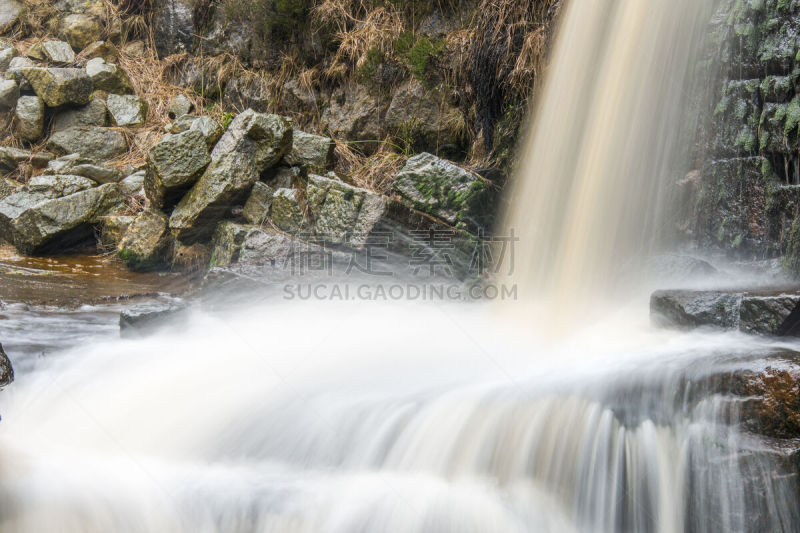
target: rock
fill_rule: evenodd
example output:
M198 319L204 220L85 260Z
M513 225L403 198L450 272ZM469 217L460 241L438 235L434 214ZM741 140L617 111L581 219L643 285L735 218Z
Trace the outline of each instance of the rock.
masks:
M676 327L682 329L692 329L700 327L708 327L722 329L737 329L746 333L768 335L782 334L781 330L800 301L800 294L796 293L769 292L668 290L654 292L650 301L651 316L655 324L665 327Z
M21 252L26 254L43 253L52 249L62 250L93 236L91 225L99 223L102 217L121 205L124 199L117 185L108 184L57 198L49 198L44 194L25 191L9 196L0 203L0 234L12 243Z
M82 53L82 57L84 57L88 60L96 58L101 58L107 63L116 63L119 56L117 49L114 45L106 41L96 41L85 47Z
M44 175L31 178L28 185L28 192L40 194L47 198L59 198L77 193L97 186L97 183L87 178L74 175Z
M0 0L0 33L4 33L10 29L18 20L24 9L24 5L15 0Z
M54 8L63 13L78 13L87 14L95 16L100 16L104 14L106 6L102 0L56 0L52 2Z
M463 119L459 111L447 103L447 99L440 90L426 88L418 81L412 77L396 89L384 118L387 129L394 134L411 140L416 150L436 150L447 145L455 145L460 143L458 125L463 123Z
M43 133L44 125L44 102L37 96L21 96L18 100L15 110L14 123L14 135L21 140L32 142L41 138Z
M155 269L166 264L167 249L171 243L167 216L159 211L152 209L148 209L143 212L132 222L121 241L117 249L118 256L124 261L131 270L143 271Z
M128 176L121 181L120 185L124 193L127 195L139 194L144 195L144 185L146 173L145 171L139 171Z
M188 317L189 309L184 303L174 301L170 302L158 302L146 305L133 307L122 312L119 320L121 338L139 338L164 328L183 324Z
M0 201L18 192L22 189L22 185L14 181L7 178L0 178Z
M9 110L15 107L20 94L19 87L13 79L11 80L0 80L0 108L4 110Z
M134 95L125 95L109 94L105 104L114 125L122 127L138 126L143 125L146 121L148 109L148 105L145 100Z
M184 115L171 124L167 128L167 132L175 134L190 130L202 132L208 148L210 151L220 138L224 132L223 128L213 119L207 116L198 116Z
M261 182L256 182L246 203L242 212L242 216L251 224L260 225L268 218L272 202L272 198L274 194L274 190L269 186Z
M258 112L266 112L271 108L274 100L271 89L265 80L258 76L248 75L235 77L228 82L225 86L222 99L225 106L234 109L252 109Z
M10 66L12 60L19 55L18 51L14 46L10 45L2 45L0 48L0 71L6 71Z
M292 237L270 228L237 224L229 221L225 221L219 224L212 241L212 268L226 267L238 263L252 265L268 265L287 269L293 265L307 264L310 256L331 255L321 247L296 240Z
M125 136L120 132L109 128L95 127L74 127L54 133L50 138L47 145L49 149L59 154L68 154L77 153L95 162L100 162L110 160L127 152L128 146Z
M79 51L84 49L92 43L100 39L103 31L102 27L96 18L85 14L74 13L64 16L60 21L60 36L66 40L72 48Z
M92 91L92 81L82 69L66 68L52 68L30 67L21 69L21 73L30 83L36 94L43 99L47 107L58 107L64 105L84 105L89 103Z
M35 60L61 64L72 64L75 60L75 53L67 42L52 40L50 41L45 41L34 44L27 52L27 56Z
M298 79L291 79L282 86L280 108L287 111L310 111L315 110L318 106L318 95L315 90L304 85Z
M345 88L336 90L331 98L330 104L324 111L321 119L323 127L335 138L359 141L376 141L384 138L384 132L381 119L383 107L377 98L370 94L366 87L359 85L352 85ZM362 144L366 149L370 146Z
M118 169L111 167L96 165L88 163L85 163L74 166L71 170L72 173L78 176L82 176L92 180L100 184L115 183L119 183L123 178L123 173Z
M91 80L95 90L99 90L114 94L130 94L134 92L133 86L126 72L113 63L107 63L103 58L97 57L88 61L86 65L86 73Z
M392 191L399 195L413 207L439 218L454 226L473 229L485 226L486 218L491 210L489 198L489 187L484 179L440 158L428 153L423 153L409 159L393 183Z
M54 132L61 131L69 128L81 126L98 126L102 127L107 125L107 111L106 106L102 99L94 96L87 105L75 108L66 109L56 114L53 129Z
M44 174L54 175L59 174L73 174L72 170L78 165L90 162L78 154L72 154L64 156L49 161L45 170Z
M18 168L19 164L30 162L34 168L42 168L48 165L50 161L54 159L54 154L44 151L31 152L31 150L19 149L11 147L0 147L0 168L9 172Z
M291 148L293 131L290 121L277 115L269 115L258 113L250 109L235 117L229 126L227 131L217 143L211 155L213 159L218 159L221 155L233 152L245 153L254 159L256 169L260 172L277 164Z
M135 57L143 57L147 48L146 44L140 40L136 40L124 44L122 47L123 52L128 55Z
M211 161L203 134L197 131L190 130L179 134L165 136L148 151L148 169L144 184L147 197L151 205L157 208L171 208L195 183L203 173Z
M181 94L171 100L168 109L168 115L170 119L174 120L189 114L193 111L194 105L185 95Z
M15 80L19 86L21 91L32 91L33 89L29 81L25 77L22 72L22 69L32 67L36 67L36 64L27 57L19 56L12 58L6 71L5 78Z
M291 150L284 158L286 163L291 166L304 166L314 171L320 171L329 169L333 164L334 150L335 144L332 139L295 130L293 134L293 142Z
M272 189L276 190L282 188L303 188L305 184L306 175L303 169L296 167L282 167L273 168L265 181Z
M10 359L3 349L2 344L0 344L0 388L8 385L14 381L14 371ZM0 7L4 3L0 0Z
M234 203L242 200L258 179L258 172L250 155L240 152L229 152L214 158L199 180L177 205L170 219L170 227L178 240L189 243L211 236L217 223Z
M272 218L275 225L280 229L288 233L295 234L300 232L306 227L304 214L306 210L305 200L299 190L295 189L290 189L282 188L275 191L272 202Z
M185 245L176 241L173 252L171 266L173 271L179 271L187 273L205 273L211 259L211 252L208 246L200 243L196 243L191 245Z
M191 51L194 38L195 29L193 17L194 5L191 0L159 0L154 3L153 22L153 38L159 58L178 53Z
M100 236L101 243L105 248L116 250L128 229L136 217L124 215L110 215L103 218Z

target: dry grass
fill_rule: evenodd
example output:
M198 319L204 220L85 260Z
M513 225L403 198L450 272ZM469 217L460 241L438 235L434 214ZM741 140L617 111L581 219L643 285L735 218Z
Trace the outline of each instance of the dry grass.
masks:
M335 169L338 175L346 176L354 185L379 193L387 192L393 180L407 159L405 155L398 153L390 142L382 142L377 152L368 157L355 150L348 143L337 142L334 151L336 163Z

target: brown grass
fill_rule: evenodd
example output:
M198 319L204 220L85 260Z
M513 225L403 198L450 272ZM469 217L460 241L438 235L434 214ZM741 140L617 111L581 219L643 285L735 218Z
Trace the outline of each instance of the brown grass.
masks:
M355 185L379 193L387 192L393 180L408 157L395 151L392 144L388 142L381 143L378 151L368 157L355 150L348 143L337 142L334 151L336 162L335 171L339 174L346 177Z

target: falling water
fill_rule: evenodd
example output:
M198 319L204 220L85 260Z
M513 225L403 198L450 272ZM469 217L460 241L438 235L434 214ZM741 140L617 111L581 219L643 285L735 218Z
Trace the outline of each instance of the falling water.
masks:
M0 398L0 532L119 533L169 532L392 533L593 533L600 532L715 533L798 530L797 481L781 474L775 448L740 428L741 401L711 379L738 364L763 369L782 350L800 349L796 343L779 344L737 334L681 333L652 330L644 310L610 312L604 322L585 326L556 343L527 316L527 332L485 306L442 303L287 302L275 299L234 312L193 314L185 323L138 341L95 339L42 360L25 361L26 372ZM526 247L516 277L542 297L546 286L565 299L609 283L619 262L653 245L661 187L681 153L676 121L708 6L696 0L594 0L570 2L565 10L545 92L508 219Z

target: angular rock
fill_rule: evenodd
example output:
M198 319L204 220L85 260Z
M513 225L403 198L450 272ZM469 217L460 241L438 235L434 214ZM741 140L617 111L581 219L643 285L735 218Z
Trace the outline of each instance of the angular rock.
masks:
M322 255L329 256L330 252L317 245L302 242L273 229L238 224L228 221L219 224L212 241L212 257L211 268L226 267L238 263L252 265L269 265L279 268L290 269L292 265L299 266L307 264L310 257L315 255L318 260Z
M32 142L37 140L42 137L44 126L44 115L45 109L43 100L37 96L23 96L18 99L15 110L14 123L14 135L21 140Z
M258 178L258 172L251 157L241 152L231 152L222 155L213 160L198 181L176 207L170 219L170 227L178 240L188 243L210 237L217 223L235 202L243 200Z
M330 104L323 113L321 119L322 125L332 136L336 138L360 141L374 141L383 138L385 133L381 119L384 107L379 100L365 87L361 85L353 85L338 90L333 94ZM366 149L371 146L362 144Z
M0 80L0 109L9 110L14 108L20 95L19 87L14 80Z
M306 206L305 201L300 190L283 188L275 191L272 202L272 218L275 226L284 231L293 234L300 232L306 228L305 218Z
M0 169L8 171L12 171L18 168L19 164L28 162L35 168L42 168L48 165L50 161L54 159L54 154L44 151L33 152L30 150L21 149L10 147L0 147Z
M115 63L118 59L119 55L115 46L107 41L96 41L89 45L83 50L82 55L84 57L88 60L96 58L100 58L109 63Z
M184 115L171 124L167 126L166 131L173 134L181 133L185 131L198 131L202 133L206 141L208 149L211 150L220 138L224 132L223 128L213 119L207 116L198 116Z
M274 190L269 186L261 182L256 182L244 207L241 215L251 224L260 225L268 218L272 202L272 198L274 194Z
M85 14L77 13L65 15L60 21L59 27L60 36L66 40L72 48L79 51L82 50L100 38L103 30L101 25L96 18Z
M78 165L90 162L89 160L82 157L78 154L72 154L56 158L48 162L44 172L45 175L68 174L73 174L72 170Z
M277 164L291 148L292 140L292 126L290 121L277 115L269 115L258 113L250 109L235 117L229 126L227 131L217 143L211 155L213 160L232 152L246 153L253 158L256 168L260 172Z
M0 48L0 71L6 71L10 66L12 60L19 55L18 51L13 45L9 45L3 44Z
M73 175L44 175L31 178L28 185L28 191L32 193L36 193L52 199L66 196L95 187L97 183L90 179L84 177Z
M65 68L52 68L30 67L19 69L23 76L28 80L36 94L43 99L47 107L58 107L64 105L84 105L89 103L92 91L92 81L83 69Z
M170 302L157 302L128 309L120 313L119 325L121 338L139 338L164 328L179 326L186 321L190 309L185 304L175 301Z
M484 179L440 158L428 153L423 153L409 159L393 183L392 190L415 208L441 219L454 226L472 229L483 226L491 208L489 200L489 186Z
M128 149L127 141L124 135L118 131L109 128L95 127L74 127L54 133L50 138L47 145L50 150L59 154L68 154L77 153L90 160L96 162L106 161L124 154Z
M22 69L32 67L36 67L36 65L33 61L26 57L20 56L16 56L11 59L5 74L5 79L11 79L17 82L21 91L32 91L33 89L30 83L23 74Z
M138 126L143 125L146 121L148 109L148 105L145 100L134 95L125 95L109 94L105 104L114 125L122 127Z
M52 40L37 43L28 50L27 56L35 60L61 64L69 64L75 62L75 54L68 42Z
M206 244L197 243L190 245L185 245L179 242L175 242L173 250L171 266L172 271L178 271L191 274L205 273L211 259L211 250Z
M24 191L8 197L0 203L0 234L12 243L21 252L27 254L43 252L52 249L64 249L93 236L91 225L99 223L102 217L122 205L124 198L116 184L107 184L58 198L49 198L44 194Z
M3 349L2 344L0 344L0 388L8 385L14 381L14 371L10 359ZM0 5L2 5L1 1Z
M99 90L114 94L130 94L134 92L133 86L126 72L113 63L107 63L102 57L97 57L88 61L86 65L86 73L91 80L95 90Z
M23 4L15 0L0 0L0 33L3 33L10 29L18 20L24 9Z
M159 208L172 207L194 184L202 174L211 161L203 134L195 130L191 130L178 134L166 136L149 150L147 174L144 183L146 194L152 206Z
M120 186L126 195L133 195L135 194L144 195L144 185L146 173L145 171L139 171L126 177L120 182Z
M23 185L7 178L0 178L0 201L18 192L22 189Z
M124 178L122 171L116 168L92 164L90 163L82 163L74 166L71 171L74 175L86 177L100 184L115 183L119 183Z
M171 100L168 109L168 115L170 119L174 120L189 114L193 111L194 105L185 95L181 94Z
M334 150L335 144L333 140L327 137L305 133L301 131L295 130L293 134L293 143L290 151L284 158L286 163L290 166L303 166L308 168L313 171L320 171L329 169L333 164Z
M119 244L127 231L129 227L136 217L124 215L110 215L103 218L100 236L101 244L106 248L116 250Z
M162 58L177 53L191 51L195 32L195 28L193 16L194 10L194 3L190 0L165 0L155 3L153 17L153 38L158 55Z
M129 226L117 249L118 256L124 261L130 269L140 271L152 270L166 264L167 250L170 244L170 237L167 216L159 211L152 209L148 209L141 213Z
M400 85L395 91L384 118L387 129L392 133L410 139L415 148L428 149L440 149L448 145L453 145L459 143L458 124L463 123L460 112L449 104L441 91L424 87L419 81L412 77L410 80Z
M76 108L66 109L58 113L55 117L53 131L61 131L72 127L83 126L98 126L102 127L107 125L107 111L106 106L102 99L98 98L93 98L87 105Z
M282 167L272 169L265 182L275 190L282 188L303 188L305 185L306 175L304 170L298 167Z

